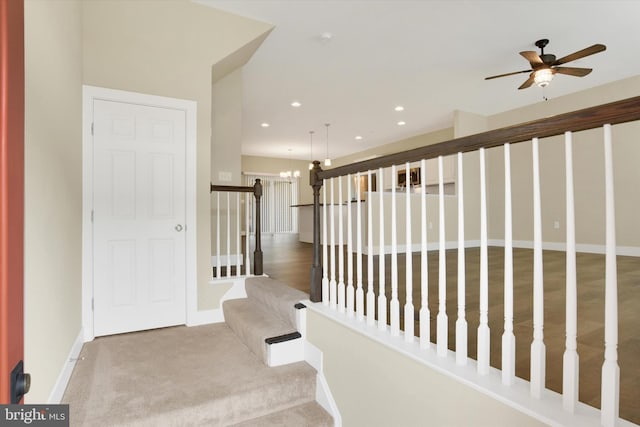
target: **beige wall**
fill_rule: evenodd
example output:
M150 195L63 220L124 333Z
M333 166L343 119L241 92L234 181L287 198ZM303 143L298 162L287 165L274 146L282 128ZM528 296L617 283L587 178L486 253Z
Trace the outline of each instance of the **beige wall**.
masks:
M59 373L65 364L70 349L81 330L81 285L82 141L81 137L82 95L81 4L77 1L43 1L27 0L25 4L25 267L25 368L32 376L31 390L25 397L26 403L46 403Z
M603 129L590 130L573 134L574 178L576 213L576 240L578 244L604 245L604 170ZM640 133L640 121L613 127L614 178L616 209L617 246L640 247L640 229L637 225L636 213L640 208L640 194L635 187L640 180L640 170L636 164L640 156L640 145L637 138ZM539 143L540 161L542 220L542 236L544 242L564 242L566 230L565 211L565 161L564 136L541 139ZM489 128L493 129L640 95L640 75L588 90L488 117ZM531 241L533 237L532 166L532 143L525 142L512 146L511 155L513 208L513 239ZM487 150L489 238L503 239L504 203L504 151L501 147ZM554 228L554 221L559 221L559 229Z
M335 167L371 158L394 153L428 145L449 140L453 138L454 132L454 128L449 128L419 135L372 148L347 156L335 159L332 167Z
M222 79L247 60L271 29L270 25L234 16L183 0L149 1L118 1L26 0L25 5L25 63L26 67L25 146L25 364L33 379L26 402L43 403L47 401L81 327L82 123L82 84L104 87L197 101L197 203L199 299L219 299L220 288L207 294L210 268L209 202L212 78ZM233 172L239 177L239 147ZM205 302L198 307L211 308ZM219 72L212 76L212 66Z
M460 137L639 95L640 91L640 75L581 92L488 117L460 111L455 111L453 128L416 137L361 152L336 160L334 164L339 165ZM576 239L579 244L604 245L604 174L602 129L576 133L574 137L574 172L576 213ZM640 228L636 226L634 214L640 207L640 193L633 188L640 179L640 168L635 167L635 159L640 158L640 146L637 142L637 136L640 132L640 122L617 125L613 128L617 236L617 246L640 247ZM564 140L562 136L540 140L540 149L543 237L544 242L561 243L565 241L565 213ZM523 241L533 241L532 150L530 141L511 146L513 239ZM488 239L504 239L504 150L500 147L486 150ZM464 175L465 240L480 240L480 169L478 151L463 154ZM445 202L446 241L457 240L457 197L446 197ZM428 203L428 219L433 225L428 237L429 243L438 239L438 198L430 197ZM419 197L412 200L414 244L419 238ZM404 242L404 223L398 223L399 244ZM374 245L377 240L377 220L374 212ZM385 188L389 186L388 168L385 172ZM403 218L404 206L399 206L398 218ZM387 205L385 217L390 219L390 209ZM391 232L388 228L386 240L388 245ZM555 221L559 221L559 229L554 228Z
M212 87L212 98L211 119L212 127L211 150L211 182L220 185L242 185L241 170L242 115L242 69L237 69L214 83ZM229 175L227 180L221 179L221 173Z
M507 426L540 426L545 425L488 396L407 357L316 313L308 309L307 326L307 339L323 352L323 364L324 374L340 412L344 426L401 426L405 427L430 425L451 427L460 426L492 427Z
M241 168L242 108L242 69L240 68L227 74L214 82L212 88L211 126L212 131L211 142L211 183L218 185L242 185ZM211 252L212 256L218 256L218 240L216 223L220 220L220 245L219 252L226 254L226 242L229 237L230 254L237 254L241 252L238 248L235 231L227 236L227 220L232 230L236 230L237 224L237 217L236 198L239 194L232 194L228 213L226 206L226 194L222 197L220 210L216 206L217 198L210 196ZM206 285L199 288L199 309L218 309L221 296L219 286L214 287ZM241 207L241 213L244 219L244 209ZM244 221L240 221L243 227Z
M211 276L210 261L211 250L209 185L212 173L211 160L212 126L212 83L215 64L232 56L237 50L261 37L271 29L270 25L229 14L184 0L148 1L122 1L105 0L83 2L83 54L84 84L197 101L197 270L199 298L210 298L208 281ZM231 152L227 163L232 175L239 176L239 160L230 160L239 155L239 150L230 143L228 147ZM237 90L238 74L231 73L221 77L220 88ZM216 306L215 301L199 301L199 307ZM230 100L238 93L232 92ZM236 132L237 122L231 132Z

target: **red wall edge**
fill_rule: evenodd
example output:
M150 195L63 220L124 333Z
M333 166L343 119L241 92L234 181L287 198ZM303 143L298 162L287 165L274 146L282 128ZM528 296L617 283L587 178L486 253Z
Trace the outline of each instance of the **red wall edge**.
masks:
M23 281L24 189L24 0L0 0L0 403L5 404L10 402L10 373L13 368L23 357L24 347L23 324L23 298L24 290Z

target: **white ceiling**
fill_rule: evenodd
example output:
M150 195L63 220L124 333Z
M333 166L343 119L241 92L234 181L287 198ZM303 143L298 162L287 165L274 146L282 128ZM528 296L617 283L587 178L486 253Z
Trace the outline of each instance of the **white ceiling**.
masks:
M292 148L292 158L309 159L309 130L315 131L313 157L320 160L325 157L325 123L329 123L330 157L334 158L427 132L452 126L453 112L459 110L488 115L542 101L543 95L552 98L640 74L640 1L566 1L534 0L471 1L241 0L202 0L205 4L250 18L274 24L275 28L244 68L242 154L286 158ZM516 89L529 75L524 74L486 81L486 76L528 69L528 63L517 52L536 49L534 42L541 38L551 39L545 52L561 57L596 43L606 44L606 51L566 65L595 69L583 79L559 74L547 88ZM321 33L332 33L331 41L322 41ZM295 99L303 105L299 109L289 106ZM404 112L393 111L396 105L405 106ZM268 122L271 127L261 128L261 122ZM401 120L407 122L403 127L395 124Z

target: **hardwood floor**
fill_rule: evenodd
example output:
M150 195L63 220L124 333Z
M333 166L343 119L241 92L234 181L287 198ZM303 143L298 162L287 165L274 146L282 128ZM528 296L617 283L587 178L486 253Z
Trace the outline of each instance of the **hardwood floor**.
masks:
M604 255L579 253L577 258L578 302L578 351L580 359L580 401L596 407L600 406L600 375L604 354ZM640 425L640 366L637 362L640 355L640 258L618 256L619 337L618 354L620 370L620 417ZM565 253L557 251L544 251L544 339L546 346L546 387L561 393L562 385L562 360L565 338ZM312 261L312 248L310 244L298 242L297 235L263 236L264 266L265 273L295 288L309 292L310 268ZM529 380L529 356L532 337L532 281L533 251L526 249L514 249L514 333L516 337L516 375ZM503 248L491 247L488 252L489 266L489 324L491 332L491 366L501 368L501 339L504 321L503 285L504 267ZM468 324L468 355L475 359L479 308L479 248L466 249L466 317ZM450 349L455 350L455 323L457 319L457 250L446 252L447 288L448 343ZM428 304L431 316L431 340L435 342L436 319L438 307L438 252L428 253L429 281ZM412 255L414 322L420 307L420 253ZM403 254L398 256L400 312L405 302L405 259ZM391 259L389 255L385 256L386 294L390 297L390 271ZM364 255L363 264L365 293L367 289L366 267L367 259ZM374 258L374 271L377 278L379 258ZM374 284L377 296L378 285L377 279ZM420 331L416 321L415 332Z

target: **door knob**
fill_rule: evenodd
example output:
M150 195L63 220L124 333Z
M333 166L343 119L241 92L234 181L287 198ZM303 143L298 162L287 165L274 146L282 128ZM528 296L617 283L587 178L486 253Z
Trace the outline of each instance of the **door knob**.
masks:
M183 226L180 224L179 224L175 226L175 230L179 232L183 230Z

